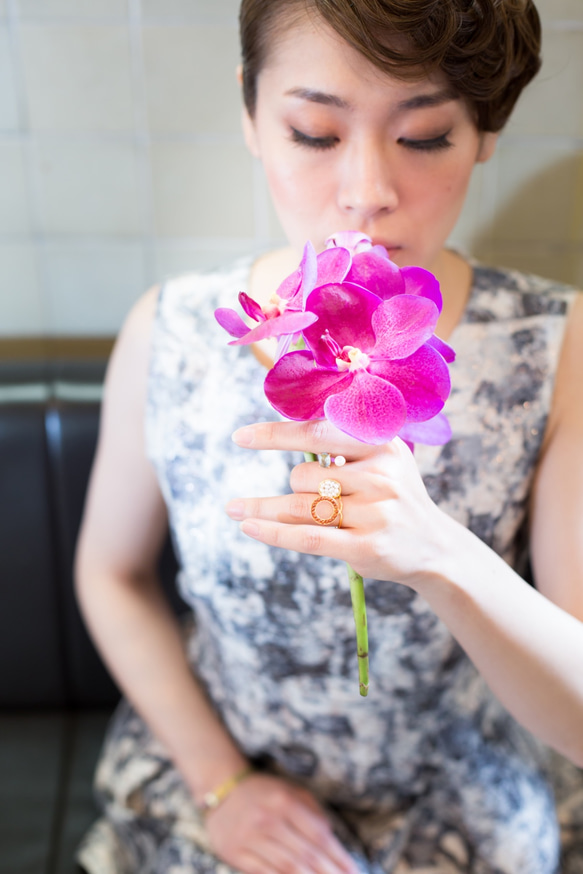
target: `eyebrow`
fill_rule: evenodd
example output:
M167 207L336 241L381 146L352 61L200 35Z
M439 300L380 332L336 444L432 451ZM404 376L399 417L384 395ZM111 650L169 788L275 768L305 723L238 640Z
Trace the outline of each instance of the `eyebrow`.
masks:
M294 88L285 92L285 96L291 96L298 97L307 101L324 105L332 106L343 109L351 109L350 104L339 97L335 95L312 89L306 88Z
M405 111L437 106L459 99L459 95L451 87L428 94L420 94L399 102L396 107L397 111ZM286 96L291 96L315 103L348 110L352 108L349 103L336 95L313 89L297 87L284 92Z
M400 102L397 106L397 110L402 111L437 106L441 105L445 103L459 99L459 94L451 88L447 88L430 94L420 94Z

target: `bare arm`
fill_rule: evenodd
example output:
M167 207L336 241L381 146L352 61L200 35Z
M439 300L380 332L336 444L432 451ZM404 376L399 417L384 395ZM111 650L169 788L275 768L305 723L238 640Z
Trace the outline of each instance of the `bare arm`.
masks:
M91 478L76 559L76 586L81 609L98 648L121 688L168 750L196 801L241 770L247 763L212 708L189 668L177 623L161 591L155 572L158 555L167 530L166 509L151 465L146 457L143 429L151 327L158 290L153 288L134 307L119 337L108 370L97 454ZM249 874L276 872L354 874L354 865L333 834L322 809L310 794L286 781L264 775L252 775L237 786L222 805L206 818L215 853L234 867Z
M459 535L459 544L466 552L466 582L452 575L456 585L424 586L423 593L480 669L490 686L511 712L536 735L583 767L583 348L583 294L570 316L561 356L549 425L531 499L531 559L538 592L525 585L503 562L481 544L471 544L471 537ZM470 573L472 560L479 570Z
M166 510L153 470L145 454L143 429L150 330L158 289L152 289L134 308L119 337L108 369L97 454L92 474L76 557L76 584L80 605L95 642L120 686L168 749L197 798L241 768L245 762L208 705L187 664L177 624L163 596L154 570L167 528Z
M408 449L398 440L385 447L365 447L325 423L274 423L242 428L235 440L252 448L273 448L342 453L352 462L332 475L342 483L344 520L342 530L325 529L310 524L310 505L323 474L316 463L299 465L292 474L293 496L232 502L228 509L233 518L243 519L242 530L263 542L303 552L327 555L346 560L364 576L402 582L422 594L469 655L499 699L517 719L541 739L583 767L583 397L583 300L572 313L561 359L551 429L535 483L532 511L532 557L538 590L533 589L477 537L439 510L429 499Z

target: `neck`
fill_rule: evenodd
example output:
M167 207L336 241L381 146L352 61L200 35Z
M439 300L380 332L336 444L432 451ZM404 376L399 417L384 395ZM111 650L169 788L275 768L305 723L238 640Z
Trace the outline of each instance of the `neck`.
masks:
M447 340L461 319L470 293L473 277L473 271L469 264L458 254L450 250L442 249L431 270L439 281L443 299L443 308L438 321L436 332L441 339Z

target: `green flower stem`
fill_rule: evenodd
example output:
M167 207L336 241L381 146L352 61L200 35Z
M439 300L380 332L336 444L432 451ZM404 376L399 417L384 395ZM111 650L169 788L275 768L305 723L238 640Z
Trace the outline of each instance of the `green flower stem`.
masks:
M359 687L360 695L364 697L368 695L369 683L368 631L363 577L347 564L353 611L355 621L359 672Z
M353 612L355 621L359 675L359 694L364 697L368 696L369 682L368 631L367 626L366 606L363 578L347 563L346 565L349 579ZM305 462L317 461L317 457L314 453L304 452Z

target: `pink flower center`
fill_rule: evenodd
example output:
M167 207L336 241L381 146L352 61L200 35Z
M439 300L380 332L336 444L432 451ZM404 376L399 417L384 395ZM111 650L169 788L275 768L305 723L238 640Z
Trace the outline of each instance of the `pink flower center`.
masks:
M262 308L262 310L267 319L272 319L281 316L285 311L288 305L287 301L279 296L275 291L270 297L268 305Z
M370 357L365 353L356 347L350 346L344 346L340 355L336 359L336 363L338 367L339 371L348 371L353 372L359 370L366 370L370 363Z

